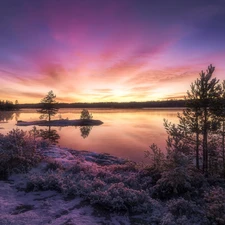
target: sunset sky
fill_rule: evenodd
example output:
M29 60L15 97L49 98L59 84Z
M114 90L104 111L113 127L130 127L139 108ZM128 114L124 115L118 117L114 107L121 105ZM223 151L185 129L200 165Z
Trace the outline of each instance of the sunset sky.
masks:
M220 79L225 79L225 0L109 0L0 0L0 100L17 100L21 103L38 103L51 89L56 94L58 102L106 102L117 101L121 102L136 101L162 100L183 97L193 81L198 77L201 70L206 70L209 64L213 64L216 68L214 76Z

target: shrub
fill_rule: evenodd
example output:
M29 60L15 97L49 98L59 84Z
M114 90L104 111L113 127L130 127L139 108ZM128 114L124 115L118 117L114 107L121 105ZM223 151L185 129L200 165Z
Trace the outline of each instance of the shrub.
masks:
M145 157L150 159L151 166L156 169L158 170L162 170L162 168L164 164L165 159L165 155L162 151L157 145L153 143L150 147L151 150L149 151L150 150L145 151Z
M63 169L62 164L61 164L58 162L53 160L52 162L52 160L48 160L48 163L45 169L46 171L50 170L54 170L54 171L58 169Z
M183 159L178 159L176 160L180 162L178 163L174 163L173 160L175 159L170 160L170 162L166 162L165 166L165 171L161 173L161 178L157 181L155 186L152 189L152 196L155 198L165 199L169 199L173 197L182 196L186 195L190 197L197 196L201 193L201 189L204 185L205 182L206 184L206 180L202 174L191 164L189 165L188 163L183 165L181 164L182 160Z
M90 194L90 198L91 204L96 204L101 205L110 209L117 210L122 210L134 212L147 212L152 210L150 198L146 192L142 190L136 190L129 188L127 188L121 181L120 183L112 184L107 187L106 186L104 190L94 191Z
M162 177L162 173L161 175L162 172L157 169L153 167L147 167L143 169L140 172L141 179L142 178L150 178L151 180L152 185L155 185L160 178Z
M206 210L207 216L211 222L211 224L225 224L225 189L224 189L221 187L213 187L209 192L205 192L204 197L204 199L206 203Z
M193 202L192 201L188 201L183 198L179 198L177 199L173 199L168 201L166 204L168 211L163 217L160 224L169 225L176 224L180 225L199 224L204 225L209 224L209 222L205 216L204 211Z
M27 191L38 190L55 190L62 193L66 199L78 196L82 197L86 200L90 201L91 204L105 207L111 211L123 210L135 213L142 212L149 212L153 209L152 205L156 203L157 201L150 198L148 190L141 190L141 185L138 179L138 172L134 173L129 166L102 166L97 166L94 162L91 166L84 163L78 159L76 163L71 168L63 169L60 166L56 165L47 166L46 168L52 168L54 169L49 169L44 173L40 172L40 174L31 174L28 176ZM119 174L118 170L122 170Z
M61 192L60 184L62 183L62 179L61 172L59 171L50 171L50 170L42 174L30 174L29 176L29 180L27 183L27 185L26 190L29 191L48 190L54 190L60 192Z
M193 202L185 200L184 198L179 198L177 199L173 199L167 202L168 209L174 216L179 217L185 215L188 217L189 217L195 213L197 208L195 204Z
M36 152L36 145L32 139L28 136L26 132L18 129L14 129L11 131L6 135L1 135L0 138L0 179L5 179L13 172L26 172L39 162L41 158Z
M163 199L168 199L175 196L186 193L186 192L191 191L191 186L190 182L189 177L185 168L180 167L176 167L178 168L171 169L162 173L162 177L158 180L156 184L153 188L153 191L152 196L156 198Z

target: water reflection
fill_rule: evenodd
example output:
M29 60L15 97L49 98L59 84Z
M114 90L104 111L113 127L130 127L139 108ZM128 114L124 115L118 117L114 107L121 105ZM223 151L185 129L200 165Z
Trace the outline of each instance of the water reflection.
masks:
M42 130L42 134L43 138L58 144L63 147L81 150L87 150L97 152L106 152L110 154L141 162L144 158L144 151L148 150L150 145L153 143L157 144L164 151L166 144L167 134L163 125L163 118L167 119L173 123L178 123L177 112L181 112L182 109L143 109L145 110L137 109L126 109L92 109L93 118L99 119L105 123L100 126L95 126L94 131L93 132L91 127L75 127L80 129L75 129L74 126L62 127L37 127L38 131ZM11 130L17 128L25 130L23 131L28 131L32 129L32 127L16 127L16 121L15 112L10 112L11 116L5 111L5 116L1 116L3 122L8 120L8 123L1 123L0 126L5 129L0 129L0 133L5 134ZM20 111L19 120L26 121L32 121L39 120L39 115L35 109L22 109ZM59 112L63 118L74 119L80 118L80 113L81 109L60 109Z
M89 136L90 132L91 131L93 126L82 126L80 127L81 137L83 137L84 139L87 138Z
M29 133L30 137L34 139L35 141L38 137L39 138L40 131L35 127L37 126L33 126L32 130L29 131Z
M60 139L60 137L57 131L58 130L53 129L52 130L50 125L47 129L40 129L39 132L39 137L40 137L45 140L47 140L52 144L57 144L59 139Z
M15 111L14 115L15 113L15 120L18 121L20 116L20 111Z
M1 123L5 123L8 122L8 121L13 119L14 118L13 114L15 113L10 111L4 112L6 111L0 111L0 121Z

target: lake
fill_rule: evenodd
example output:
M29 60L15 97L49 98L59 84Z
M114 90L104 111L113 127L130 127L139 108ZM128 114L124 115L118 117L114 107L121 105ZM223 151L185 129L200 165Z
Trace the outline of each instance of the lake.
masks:
M87 127L76 127L72 126L66 127L43 127L35 126L39 129L42 129L42 133L43 137L48 138L62 147L72 148L78 150L86 150L101 153L108 153L120 157L129 159L138 162L147 161L144 158L144 151L148 150L150 145L153 143L157 144L162 150L165 149L167 136L163 123L164 118L174 123L178 123L177 113L183 110L179 108L162 108L158 109L88 109L93 116L93 119L98 119L104 122L101 126ZM36 111L35 109L23 109L17 112L0 112L0 133L5 134L14 128L22 129L28 131L32 129L32 126L24 127L17 127L16 124L17 120L29 121L38 120L40 115ZM53 119L57 119L61 118L66 119L80 119L80 114L82 109L60 109L58 113Z

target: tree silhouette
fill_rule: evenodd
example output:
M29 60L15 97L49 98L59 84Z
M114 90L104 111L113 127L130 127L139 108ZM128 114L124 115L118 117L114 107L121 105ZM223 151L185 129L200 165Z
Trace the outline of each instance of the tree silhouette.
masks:
M222 125L222 131L220 135L224 136L224 130L223 126L224 116L224 93L223 86L218 79L211 77L215 69L211 64L206 72L200 72L200 77L195 82L191 84L191 90L187 92L187 98L186 96L187 105L182 114L178 114L179 124L175 125L165 121L164 125L169 136L167 142L167 148L169 151L180 152L190 156L195 155L197 169L200 169L200 163L203 171L207 176L209 172L214 174L219 167L219 157L221 150L221 145L218 140L219 136L218 133L221 123ZM222 146L224 142L224 139L222 139ZM221 152L224 152L223 148Z
M208 139L209 131L212 127L212 111L215 111L217 100L221 94L221 86L216 78L212 79L212 75L215 69L211 64L206 72L206 73L202 71L200 74L200 78L195 81L195 82L191 84L191 91L187 91L189 101L187 105L189 110L191 110L194 115L196 120L195 127L196 134L199 134L199 126L202 133L202 139L203 161L203 171L207 173L208 171L209 154L208 145ZM199 153L197 147L199 143L196 137L196 159L198 159L198 155ZM198 166L198 161L197 164Z
M13 102L8 100L4 101L0 100L0 111L7 111L16 110L16 108L17 110L16 105L13 104Z
M214 111L214 116L215 116L214 120L216 120L216 125L218 129L217 132L217 136L220 138L217 138L217 143L219 142L221 146L222 152L221 150L221 155L223 167L223 175L225 178L225 80L223 80L222 85L222 92L220 98L218 98L217 105L216 103L217 107Z
M14 112L10 111L4 112L6 111L0 111L0 122L8 122L8 121L13 119L14 115Z
M92 128L92 126L81 126L80 129L81 135L84 139L88 137Z
M50 125L48 128L49 129L43 129L39 130L39 135L42 139L47 140L52 144L57 144L59 139L60 139L60 135L58 134L57 130L53 129L52 130Z
M37 110L37 112L43 114L40 117L40 119L44 119L46 118L47 120L47 117L49 122L51 120L51 116L53 116L58 113L57 102L55 100L56 96L53 92L52 90L50 91L49 91L47 95L41 100L41 109L39 110Z
M90 113L89 112L87 109L83 109L81 113L80 119L85 120L89 120L93 118L92 114Z

